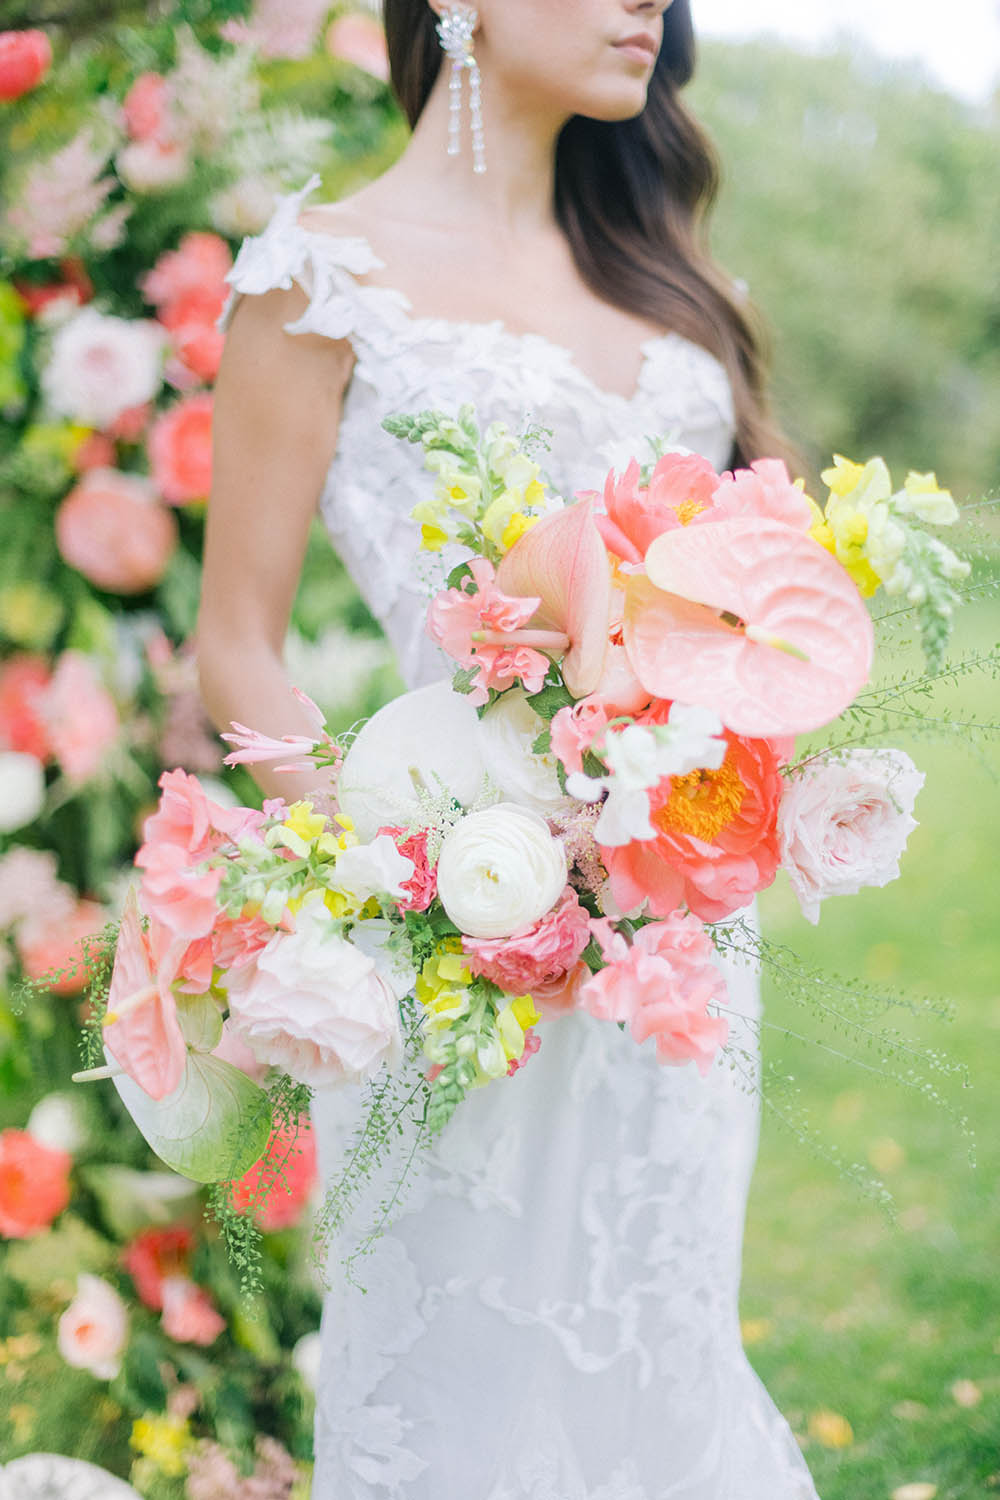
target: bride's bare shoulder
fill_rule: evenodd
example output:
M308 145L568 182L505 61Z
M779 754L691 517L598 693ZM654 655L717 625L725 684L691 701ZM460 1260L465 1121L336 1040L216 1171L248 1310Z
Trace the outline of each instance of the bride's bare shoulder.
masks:
M310 231L328 234L333 237L377 239L382 221L381 193L374 183L351 196L332 203L306 204L298 216L299 226Z

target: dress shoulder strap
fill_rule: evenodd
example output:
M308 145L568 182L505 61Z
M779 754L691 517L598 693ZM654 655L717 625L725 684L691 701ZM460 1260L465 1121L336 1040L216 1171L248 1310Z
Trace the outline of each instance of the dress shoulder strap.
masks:
M321 178L314 174L301 189L280 197L268 223L259 234L245 238L226 280L232 288L217 325L225 332L242 295L259 295L276 288L287 289L297 282L310 299L301 317L283 326L289 334L313 333L339 340L348 339L370 350L390 350L398 342L408 314L408 299L393 289L360 285L355 278L384 265L363 237L337 236L304 228L298 221L303 202L320 184Z

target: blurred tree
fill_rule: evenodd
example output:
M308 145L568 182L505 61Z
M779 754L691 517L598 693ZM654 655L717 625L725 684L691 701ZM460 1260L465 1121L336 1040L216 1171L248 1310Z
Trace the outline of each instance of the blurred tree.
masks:
M774 331L776 396L787 427L811 460L820 462L834 449L858 456L880 450L890 463L936 468L960 499L996 488L1000 479L1000 204L1000 132L995 121L945 94L931 91L921 77L887 69L864 55L803 55L776 44L706 44L691 101L719 145L726 179L713 234L715 251L733 275L743 278Z

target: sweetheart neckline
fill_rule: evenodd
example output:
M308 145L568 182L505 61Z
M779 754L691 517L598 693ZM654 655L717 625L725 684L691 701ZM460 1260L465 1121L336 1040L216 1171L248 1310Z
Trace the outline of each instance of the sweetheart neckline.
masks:
M561 359L566 369L572 372L594 395L629 408L647 393L646 378L658 349L670 347L692 350L716 369L728 387L728 375L722 362L702 345L673 330L651 336L638 345L640 361L633 389L628 395L600 385L582 365L573 349L541 333L511 329L504 319L478 320L414 314L410 297L398 289L378 284L357 283L359 290L385 293L413 329L446 329L468 334L479 332L496 335L515 345L540 345ZM310 229L295 220L295 228L310 239L325 242L332 246L350 244L364 248L371 258L371 268L382 268L386 264L374 251L368 239L361 235L333 235L321 230ZM357 273L347 272L354 280Z

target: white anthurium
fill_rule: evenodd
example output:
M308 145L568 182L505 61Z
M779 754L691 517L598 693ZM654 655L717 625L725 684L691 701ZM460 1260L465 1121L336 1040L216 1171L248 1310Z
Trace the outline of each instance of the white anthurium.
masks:
M557 770L557 758L551 753L540 755L533 753L532 746L547 727L545 721L533 709L523 688L516 688L505 693L484 712L479 722L479 744L489 777L499 789L504 799L546 815L570 809L571 802L560 786Z
M703 708L674 703L666 725L631 725L607 735L602 755L610 774L598 778L575 772L567 778L567 791L582 802L595 802L607 791L607 799L593 830L596 841L607 847L621 847L633 841L646 841L657 837L649 816L649 793L664 777L685 775L696 769L719 769L727 752L722 723L714 713Z
M478 739L478 715L469 698L455 692L449 681L444 680L397 697L377 712L364 726L348 750L338 782L338 798L341 809L350 818L359 837L369 843L383 826L411 826L425 821L417 788L422 786L432 798L448 797L467 808L483 796L488 782Z

